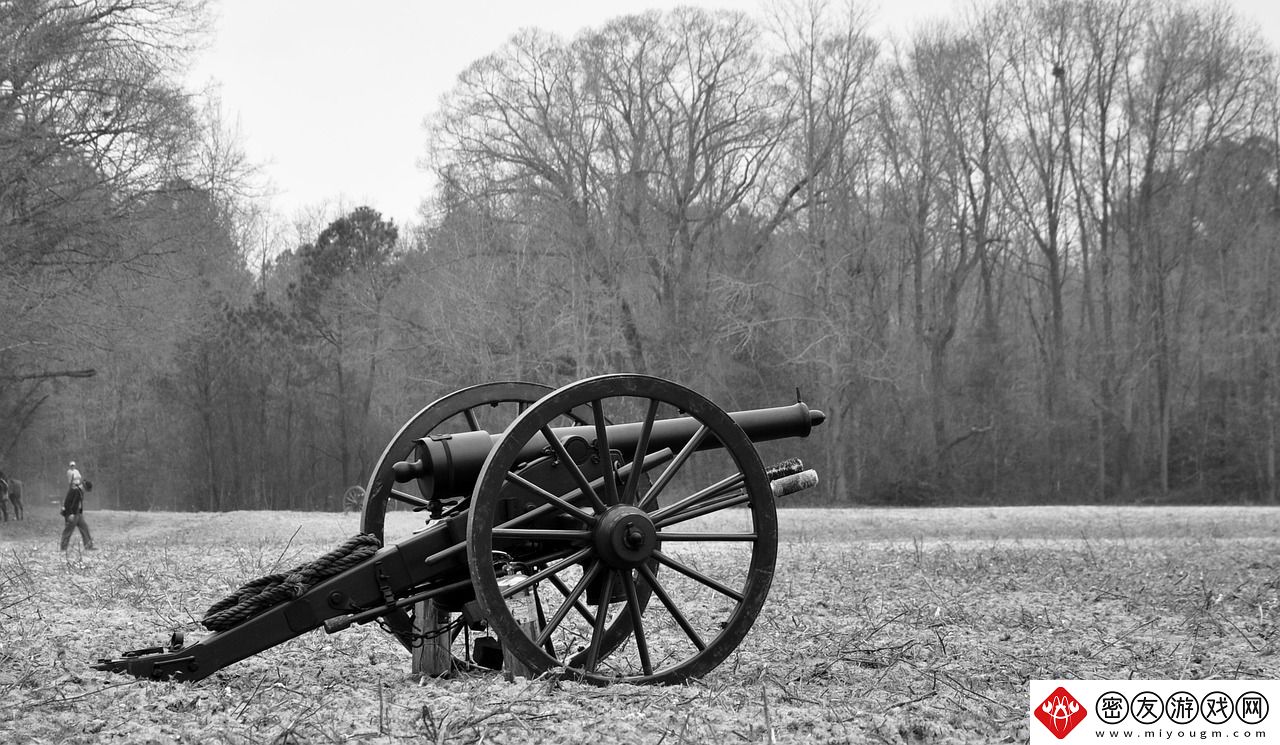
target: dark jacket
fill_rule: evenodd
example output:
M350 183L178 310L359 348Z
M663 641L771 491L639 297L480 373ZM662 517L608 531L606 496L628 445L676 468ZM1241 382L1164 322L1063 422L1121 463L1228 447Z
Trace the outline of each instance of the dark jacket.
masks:
M65 516L73 514L81 514L83 511L83 493L81 488L73 487L69 489L64 501L64 506L61 514Z

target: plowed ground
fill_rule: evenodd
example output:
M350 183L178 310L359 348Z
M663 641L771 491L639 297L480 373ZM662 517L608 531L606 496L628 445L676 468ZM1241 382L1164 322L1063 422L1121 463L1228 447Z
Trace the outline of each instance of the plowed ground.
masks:
M89 512L99 551L57 551L60 518L51 510L30 509L28 521L0 524L0 736L0 742L380 743L457 742L725 743L748 742L1023 742L1027 737L1029 678L1280 678L1280 508L1041 508L784 510L777 573L767 605L746 641L724 664L698 683L677 687L615 686L599 688L563 681L514 679L492 672L419 682L409 674L409 656L373 623L333 635L313 631L193 684L155 683L91 670L90 662L130 649L161 644L176 627L195 639L204 609L247 580L308 561L357 532L355 514L266 512L224 514Z

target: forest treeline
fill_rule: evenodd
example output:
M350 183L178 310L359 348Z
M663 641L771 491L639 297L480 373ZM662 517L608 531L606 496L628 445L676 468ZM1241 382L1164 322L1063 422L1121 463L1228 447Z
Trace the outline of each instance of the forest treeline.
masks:
M104 503L129 508L333 508L346 486L361 483L397 427L432 399L472 383L515 378L557 385L600 372L633 371L674 378L731 409L788 403L798 392L830 417L809 441L790 443L825 479L813 499L832 504L1013 503L1135 501L1276 501L1280 370L1280 95L1274 50L1224 4L1130 0L998 0L892 39L875 33L860 6L797 0L750 15L690 8L621 17L567 39L528 29L468 67L429 119L423 152L436 178L417 225L394 225L373 205L284 220L263 210L251 169L212 106L174 83L205 18L194 0L3 0L0 36L0 466L53 494L68 458L102 486Z

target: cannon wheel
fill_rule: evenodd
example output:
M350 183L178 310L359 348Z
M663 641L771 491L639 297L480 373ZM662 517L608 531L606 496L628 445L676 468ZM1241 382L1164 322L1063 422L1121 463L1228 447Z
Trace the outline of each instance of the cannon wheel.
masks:
M344 492L342 499L343 513L361 509L365 498L365 489L363 486L353 485Z
M461 389L436 400L415 414L392 439L377 462L364 493L361 532L374 534L385 545L389 542L386 532L386 515L388 507L393 501L422 511L428 507L428 500L419 494L416 484L396 484L392 467L395 463L409 458L413 453L415 441L428 435L485 429L494 433L502 431L516 416L553 389L547 385L515 381L482 384ZM406 649L413 650L415 643L414 620L415 608L389 613L384 619L386 626ZM565 412L561 424L590 424L591 411ZM609 631L608 644L612 649L625 633L624 628Z
M394 436L375 465L366 488L361 519L361 532L374 534L384 545L390 542L386 533L386 512L392 502L410 506L416 510L426 510L429 501L419 493L416 484L397 484L392 468L395 463L408 459L413 453L415 441L429 435L485 429L491 432L500 432L523 410L553 389L541 384L515 381L482 384L464 388L437 399L415 414ZM406 648L412 650L415 643L413 611L394 611L385 618L386 626Z
M516 418L490 453L473 493L468 534L469 568L478 601L503 645L532 671L562 670L566 675L592 682L678 683L707 674L735 650L750 629L766 599L777 555L777 514L770 485L753 443L727 413L691 390L662 379L637 375L606 375L568 385L543 398ZM588 481L548 429L565 411L592 409L596 420L635 418L641 422L637 453L622 456L634 465L647 454L650 428L657 419L688 416L701 425L697 435L665 464L646 487L639 480L609 478L613 466L606 465L598 488ZM560 494L531 491L572 529L522 528L529 514L498 523L503 484L517 481L519 452L534 438L545 438L561 463L566 463L577 487ZM491 558L494 539L536 539L560 548L522 578L501 577ZM527 634L527 599L515 600L532 587L548 612L534 639ZM609 637L624 630L628 636L619 643ZM594 439L607 441L607 432L599 428ZM666 567L659 580L653 566ZM592 610L586 605L607 597ZM647 604L650 593L661 602Z

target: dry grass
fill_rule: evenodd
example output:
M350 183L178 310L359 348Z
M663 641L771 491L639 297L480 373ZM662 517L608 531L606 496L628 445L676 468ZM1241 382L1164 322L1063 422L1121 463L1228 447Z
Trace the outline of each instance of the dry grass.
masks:
M101 551L57 551L59 517L33 509L27 522L0 524L0 701L0 742L514 742L673 743L704 742L1019 742L1027 740L1027 681L1032 678L1279 677L1277 624L1280 620L1280 510L1251 508L1055 508L785 511L777 576L765 611L738 653L700 683L681 687L591 686L545 680L507 682L497 674L418 683L410 678L408 656L373 624L330 636L314 632L231 667L199 684L152 683L90 670L93 659L162 642L173 628L191 628L208 605L242 582L316 557L355 532L356 516L306 513L201 514L94 512L89 515Z

